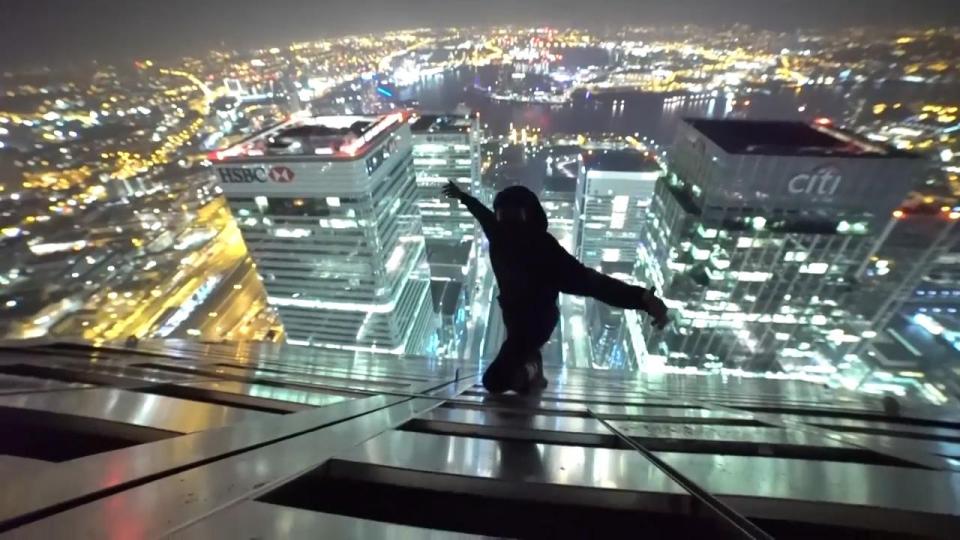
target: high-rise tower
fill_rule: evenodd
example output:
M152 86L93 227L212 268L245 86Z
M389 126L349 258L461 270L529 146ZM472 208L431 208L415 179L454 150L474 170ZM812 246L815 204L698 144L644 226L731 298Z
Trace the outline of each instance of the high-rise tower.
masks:
M415 353L424 353L436 323L430 300L429 279L421 221L417 206L410 130L403 112L380 117L298 117L215 154L218 177L266 288L270 304L278 310L290 342L328 347Z
M697 365L722 363L759 370L830 370L870 332L866 320L851 313L851 293L857 290L866 263L883 241L896 209L911 188L924 163L917 156L861 140L837 129L800 123L715 120L689 120L681 125L671 155L671 175L658 182L641 246L638 273L643 280L658 287L673 304L679 320L663 335L651 335L647 345L667 355L671 363Z

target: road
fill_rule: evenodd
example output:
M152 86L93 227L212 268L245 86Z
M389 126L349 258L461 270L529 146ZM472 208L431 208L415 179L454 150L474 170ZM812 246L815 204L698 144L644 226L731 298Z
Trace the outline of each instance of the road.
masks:
M155 337L173 313L180 311L181 322L165 330L160 337L200 337L211 340L221 340L230 337L243 340L244 334L231 334L230 330L236 328L262 310L265 297L262 286L249 260L239 229L226 210L223 198L218 198L201 208L193 225L187 232L208 230L216 234L200 248L187 247L174 258L177 262L174 272L164 276L160 282L148 279L138 284L136 290L127 290L121 294L111 293L104 298L96 320L86 327L89 339L123 339L129 336ZM217 285L205 295L198 295L198 291L211 284L212 279ZM258 327L247 330L251 336L263 329ZM178 254L177 247L171 247L166 253ZM191 301L198 301L198 305L191 306Z
M263 324L251 323L261 311L267 307L263 299L262 285L250 258L240 260L217 287L171 335L173 337L183 337L192 336L207 340L249 339L256 334L264 334Z

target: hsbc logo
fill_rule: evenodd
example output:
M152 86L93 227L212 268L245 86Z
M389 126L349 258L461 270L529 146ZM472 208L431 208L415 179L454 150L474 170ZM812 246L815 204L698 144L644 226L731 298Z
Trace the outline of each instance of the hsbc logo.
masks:
M836 166L830 165L826 165L815 168L812 172L798 174L788 181L788 191L792 194L798 195L801 194L823 196L833 196L837 191L842 180L842 175L840 171Z
M220 178L223 183L263 183L267 182L267 173L266 168L218 168L217 172Z
M295 178L295 174L293 170L285 166L275 166L271 168L262 167L252 168L231 168L221 167L216 170L222 183L265 183L269 181L280 183L291 183Z
M284 166L276 166L269 171L268 176L271 181L281 183L289 183L293 181L295 177L295 174L292 169Z

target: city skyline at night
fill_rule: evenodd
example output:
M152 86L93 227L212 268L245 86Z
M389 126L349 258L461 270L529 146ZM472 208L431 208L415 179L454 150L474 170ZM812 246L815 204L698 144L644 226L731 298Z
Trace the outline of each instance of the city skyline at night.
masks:
M891 218L889 206L912 213L918 200L948 221L957 211L957 94L960 69L948 60L960 41L960 33L951 30L755 31L737 25L714 30L688 26L627 27L598 31L558 27L426 28L307 41L254 50L213 49L178 60L142 57L126 65L99 64L92 73L28 70L4 74L0 98L3 241L13 254L0 274L6 339L56 337L100 340L178 338L215 341L262 340L490 359L504 335L484 239L463 208L441 197L438 188L451 179L488 203L502 187L524 184L540 196L560 244L596 269L641 285L657 285L675 310L674 332L704 328L702 315L729 301L704 281L699 263L677 263L676 253L697 257L710 248L661 227L671 222L664 185L677 181L699 194L735 179L725 165L714 175L690 170L678 138L689 121L740 122L758 138L744 146L780 145L776 151L804 153L821 143L810 134L789 138L754 121L792 122L833 134L823 166L796 169L788 189L808 195L794 210L774 204L775 212L810 212L853 179L837 152L846 144L917 156L917 167L884 184L889 205L867 207L840 225L859 247L820 255L821 262L790 261L812 277L835 274L851 305L822 305L813 319L771 304L751 316L789 318L804 329L857 312L877 326L833 331L827 342L877 341L874 347L823 353L807 338L779 350L795 360L760 361L748 355L794 332L739 330L718 349L677 358L676 338L649 335L644 318L566 296L561 299L561 321L544 354L557 364L600 369L686 369L782 372L788 364L793 375L846 385L845 365L883 374L900 365L921 373L930 366L911 358L914 349L942 359L956 357L955 332L960 332L952 284L941 269L956 245L953 233L928 233L930 249L901 261L907 221ZM355 159L317 145L326 137L346 137L336 148L364 140L363 118L394 118L404 114L410 170L389 173L412 181L393 198L413 213L382 222L390 208L330 188L308 187ZM308 317L304 306L341 306L336 289L358 293L349 306L365 304L365 290L383 302L413 310L380 324L376 309L347 325L344 310ZM353 248L337 251L326 240L307 250L314 261L276 252L326 238L337 244L353 233L363 231ZM936 397L945 390L908 377L896 384ZM261 205L258 186L297 191ZM402 226L414 231L391 248L382 243ZM397 150L392 145L368 159L388 161ZM343 272L368 256L370 271ZM251 165L230 168L240 148ZM890 301L868 301L873 291L886 291ZM756 293L736 293L743 310ZM738 237L727 249L740 250L747 240ZM346 256L339 268L326 252ZM679 308L695 297L700 307ZM813 245L834 245L826 236Z
M58 67L94 60L114 62L161 55L166 60L212 48L239 49L280 46L295 41L360 33L382 33L402 28L435 27L482 27L494 25L576 27L604 33L629 24L654 28L701 24L713 29L738 23L778 32L830 30L843 31L853 27L904 28L942 28L960 24L960 18L950 0L920 0L905 11L898 0L850 0L830 5L831 17L822 17L823 4L806 0L727 0L706 3L693 0L606 0L589 4L574 0L548 1L544 0L472 2L468 0L408 0L401 2L362 0L349 4L287 0L275 1L269 9L256 0L213 0L200 3L174 0L159 4L144 1L96 0L80 8L68 0L23 1L10 0L0 3L0 59L7 57L0 65L29 69L49 64Z
M807 540L811 538L955 538L960 527L960 13L954 0L355 0L344 2L305 0L0 0L0 473L0 540L78 538L707 538Z

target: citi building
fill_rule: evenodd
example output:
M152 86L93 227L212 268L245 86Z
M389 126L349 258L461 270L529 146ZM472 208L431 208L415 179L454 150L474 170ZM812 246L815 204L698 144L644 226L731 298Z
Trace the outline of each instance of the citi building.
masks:
M896 219L893 214L913 185L924 163L917 156L864 141L829 125L735 120L687 120L681 125L670 157L670 172L658 182L639 246L638 278L659 288L675 309L678 319L666 332L648 334L644 342L649 351L664 355L670 364L703 367L737 367L758 371L833 372L838 369L855 368L858 343L874 334L863 319L853 314L850 305L869 260L879 249Z

